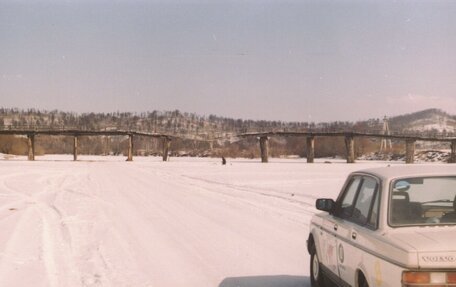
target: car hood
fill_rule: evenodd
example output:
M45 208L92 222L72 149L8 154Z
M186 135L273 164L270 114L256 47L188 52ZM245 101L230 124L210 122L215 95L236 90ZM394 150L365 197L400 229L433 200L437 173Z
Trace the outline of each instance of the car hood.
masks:
M417 256L417 262L420 268L454 268L456 264L456 227L418 227L414 228L402 228L406 230L390 232L387 236L392 243L411 253L415 253Z

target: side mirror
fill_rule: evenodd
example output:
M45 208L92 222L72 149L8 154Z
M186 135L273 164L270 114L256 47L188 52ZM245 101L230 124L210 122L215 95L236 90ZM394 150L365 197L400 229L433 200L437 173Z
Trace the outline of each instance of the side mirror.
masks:
M332 199L323 198L321 199L317 199L316 202L316 208L319 210L325 211L331 213L334 211L335 205L335 201Z

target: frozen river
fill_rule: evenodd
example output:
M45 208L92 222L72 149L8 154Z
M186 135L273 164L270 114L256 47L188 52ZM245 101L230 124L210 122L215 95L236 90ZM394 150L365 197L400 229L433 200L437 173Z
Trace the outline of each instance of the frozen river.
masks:
M309 258L306 248L309 218L315 212L314 204L316 197L336 197L348 173L355 170L388 164L379 162L348 164L335 160L330 163L305 164L305 159L272 160L267 164L260 164L258 160L230 159L225 167L219 159L172 158L170 162L163 162L158 158L136 158L131 163L120 157L81 157L79 162L71 162L72 156L45 156L31 162L18 158L0 160L0 286L28 287L33 286L65 287L82 286L235 287L284 287L309 286Z

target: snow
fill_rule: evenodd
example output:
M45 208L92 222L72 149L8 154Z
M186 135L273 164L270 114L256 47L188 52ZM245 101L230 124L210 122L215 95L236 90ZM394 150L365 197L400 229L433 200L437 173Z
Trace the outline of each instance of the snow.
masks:
M336 197L348 173L355 170L390 164L385 162L362 162L347 165L343 160L333 160L329 163L306 164L304 159L271 159L269 164L260 164L258 160L228 159L228 164L222 167L220 159L172 158L170 162L162 162L160 158L135 157L133 162L125 162L125 157L98 157L80 156L78 162L73 162L71 155L38 156L33 163L22 157L0 157L0 282L0 286L48 286L52 287L77 286L152 286L167 287L191 286L232 287L237 286L258 287L279 286L284 287L309 286L309 258L306 248L309 218L315 213L314 202L317 197Z
M456 130L456 121L452 118L448 116L444 116L435 114L427 118L418 119L414 121L409 124L408 130L420 131L423 132L428 131L432 131L454 133Z

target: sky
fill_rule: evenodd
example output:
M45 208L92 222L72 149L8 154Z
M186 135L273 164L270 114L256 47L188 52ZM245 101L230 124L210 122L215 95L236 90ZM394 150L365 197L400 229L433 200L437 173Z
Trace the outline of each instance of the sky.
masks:
M456 115L456 5L456 1L275 1L271 0L221 1L213 0L189 1L8 1L0 0L0 107L29 108L78 112L98 112L170 110L245 119L319 122L324 121L352 121L398 115L430 108L439 108Z

